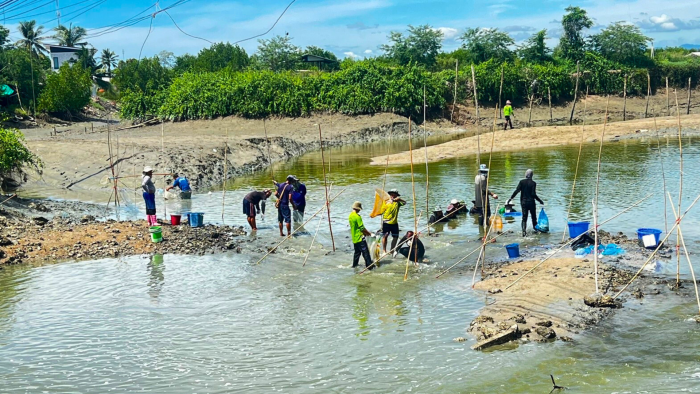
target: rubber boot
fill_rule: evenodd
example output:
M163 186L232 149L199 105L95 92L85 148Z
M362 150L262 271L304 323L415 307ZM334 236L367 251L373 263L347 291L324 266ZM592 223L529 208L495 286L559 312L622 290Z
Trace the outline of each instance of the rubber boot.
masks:
M527 223L524 220L521 224L522 230L522 236L525 237L527 233L526 232Z

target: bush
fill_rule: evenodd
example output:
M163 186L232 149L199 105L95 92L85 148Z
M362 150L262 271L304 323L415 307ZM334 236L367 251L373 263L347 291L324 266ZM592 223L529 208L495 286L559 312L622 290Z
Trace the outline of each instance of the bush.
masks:
M20 130L0 128L0 183L11 174L14 172L21 172L22 168L27 165L32 166L38 169L41 165L40 159L33 154L29 150L24 144L24 137Z
M91 95L90 90L92 85L92 81L89 72L78 65L71 65L64 63L60 68L58 73L53 73L47 77L46 85L39 97L39 102L38 109L43 112L54 114L64 114L70 117L74 113L79 111L89 104Z

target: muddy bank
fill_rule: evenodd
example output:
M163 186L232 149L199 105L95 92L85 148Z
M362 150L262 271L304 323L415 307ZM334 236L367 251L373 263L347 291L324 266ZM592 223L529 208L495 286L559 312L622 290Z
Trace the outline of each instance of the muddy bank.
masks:
M493 147L494 152L510 151L567 145L578 145L582 137L582 125L572 126L550 126L516 129L504 131L500 129L496 132ZM482 130L480 137L472 136L441 144L428 147L428 161L436 161L458 157L474 155L480 150L482 156L489 155L494 134L488 130ZM626 139L653 139L657 137L653 119L641 119L623 122L609 123L606 128L604 142L614 142ZM663 138L675 138L678 132L677 117L665 117L656 120L659 135ZM700 115L681 116L684 136L695 136L700 135ZM599 141L602 134L603 124L585 126L584 143L593 143ZM410 163L410 156L408 151L389 156L389 164L400 165ZM380 156L372 159L372 165L385 165L387 160L386 156ZM424 157L423 147L413 151L414 156Z

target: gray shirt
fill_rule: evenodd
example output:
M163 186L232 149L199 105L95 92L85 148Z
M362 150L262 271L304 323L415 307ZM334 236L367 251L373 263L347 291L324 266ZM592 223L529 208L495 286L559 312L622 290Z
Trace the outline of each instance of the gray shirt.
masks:
M483 208L487 197L487 177L482 174L478 174L475 178L475 206L478 208Z
M152 180L152 177L147 175L143 175L142 182L142 187L144 191L150 194L155 194L156 190L155 186Z

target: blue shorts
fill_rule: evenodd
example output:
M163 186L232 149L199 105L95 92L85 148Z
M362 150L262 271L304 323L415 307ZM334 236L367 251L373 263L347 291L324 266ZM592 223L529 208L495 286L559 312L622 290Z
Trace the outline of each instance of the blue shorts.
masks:
M283 222L287 223L291 223L291 211L289 205L280 205L278 208L278 222L281 223Z

